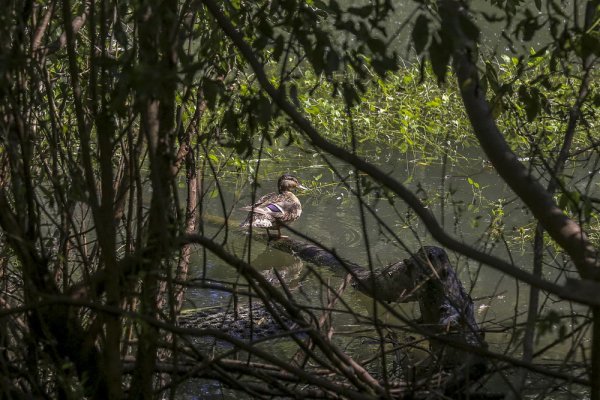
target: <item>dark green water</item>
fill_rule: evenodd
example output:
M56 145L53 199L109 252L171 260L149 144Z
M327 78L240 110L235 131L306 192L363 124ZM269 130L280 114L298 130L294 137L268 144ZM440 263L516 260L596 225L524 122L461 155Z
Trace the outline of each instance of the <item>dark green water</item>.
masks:
M366 202L397 237L388 233L374 217L366 213L366 225L362 225L359 203L341 182L343 178L355 188L354 171L349 166L330 160L337 173L316 153L294 149L280 149L275 158L261 160L257 196L275 190L277 178L284 172L291 172L312 188L298 195L303 205L303 215L292 227L328 247L334 248L342 257L366 266L370 257L375 268L403 259L423 245L436 245L421 223L398 198L393 204L373 193L365 197ZM428 157L417 154L401 154L391 150L380 149L367 152L368 158L417 193L426 202L448 232L472 246L488 251L526 270L531 268L531 241L535 231L531 217L477 151L465 149L464 157L442 166L439 157ZM528 303L528 288L494 269L480 265L450 252L450 258L464 285L474 299L478 324L487 331L486 338L491 350L520 357L519 332L510 328L524 321ZM253 242L248 255L248 237L231 232L228 236L226 247L239 257L250 260L255 268L265 272L274 268L290 277L288 283L300 302L323 308L328 302L327 294L319 280L306 272L314 267L258 242ZM489 24L480 19L483 47L489 54L525 54L531 47L540 48L550 40L550 33L541 31L531 42L514 44L512 49L501 36L504 23ZM342 314L334 316L335 340L358 360L367 358L375 348L366 335L356 335L351 333L363 328L352 318ZM231 219L239 221L246 216L239 208L251 203L250 173L244 174L225 174L222 181L225 210L232 210ZM200 252L195 257L193 274L220 281L235 282L243 281L232 268L210 254L205 259ZM229 398L242 398L214 383L195 381L186 385L179 395L180 399ZM414 9L412 2L397 2L397 16L389 24L389 32L400 30L397 47L401 52L406 50L406 41L413 27L401 25ZM222 305L229 301L229 294L212 290L190 290L187 294L188 306L192 308ZM372 316L374 307L372 300L359 292L347 288L343 300L358 314ZM549 364L558 365L566 358L572 341L552 348L544 357ZM511 374L505 378L495 375L485 382L485 387L494 392L507 392ZM585 311L567 304L544 301L544 313L551 310L567 315ZM561 282L565 279L556 266L560 260L551 260L544 270L544 278ZM338 286L341 278L338 274L325 268L315 268L320 276L334 287ZM222 207L218 197L206 196L205 206L209 213L222 215ZM490 235L490 225L501 210L503 214L500 230L506 241ZM294 345L282 341L269 345L276 354L293 354ZM420 315L415 304L394 305L405 316L416 319ZM534 380L527 386L532 397L547 390L547 381ZM497 13L487 1L473 1L471 7L477 12ZM557 339L557 331L551 329L536 342L537 349ZM585 398L585 395L573 397L559 389L544 398ZM381 312L378 317L387 322L390 317ZM581 344L585 347L588 343L584 332ZM214 227L206 226L207 232L214 232ZM569 388L579 393L579 388Z
M512 197L511 193L478 153L466 150L467 157L445 166L414 154L401 154L391 151L372 152L367 158L380 166L418 193L441 222L442 204L440 194L444 193L444 223L446 230L465 242L503 258L525 269L530 269L533 228L530 217ZM373 216L366 215L366 227L362 227L358 203L319 155L289 149L285 161L265 160L260 167L258 195L275 190L277 177L284 172L291 172L313 188L298 195L303 205L303 215L292 225L295 229L334 249L343 257L366 266L369 248L375 268L407 257L409 251L416 251L421 245L436 245L420 221L414 218L399 198L391 205L388 200L371 194L365 197L366 201L397 237L393 238ZM516 322L523 322L527 306L527 285L517 285L514 280L486 266L481 266L449 252L450 258L464 285L474 299L478 321L487 332L486 339L493 351L520 355L520 346L511 340L515 333L510 327ZM249 259L257 270L267 271L273 268L287 275L288 283L302 303L324 308L328 300L327 294L319 280L306 272L313 266L254 241ZM373 343L365 345L365 336L355 337L349 333L364 328L352 318L341 314L334 318L335 331L340 334L339 343L357 359L365 358L373 352ZM224 180L226 209L234 209L231 218L240 221L246 213L237 209L250 203L250 186L245 176L229 176ZM212 279L233 282L241 280L235 271L210 254L205 261L199 253L194 261L196 277L203 274ZM188 291L189 307L204 307L225 304L230 297L225 293L209 290ZM372 317L374 304L371 299L352 289L346 289L343 299L356 313ZM489 239L489 226L500 203L504 203L503 231L507 244ZM227 242L228 250L247 260L248 236L231 233ZM210 393L220 397L220 388L214 391L210 385L188 385L181 399L202 398ZM326 268L316 268L317 272L335 288L340 284L340 276ZM415 304L394 305L407 318L416 319L420 315ZM333 166L354 187L354 171L349 167L334 161ZM554 348L546 354L549 362L561 360L569 346L565 344ZM498 377L488 382L491 390L506 391L506 383ZM222 209L217 198L208 199L208 211L218 215ZM293 351L293 344L279 342L273 348L280 354ZM545 268L545 278L561 280L555 268ZM562 313L576 312L562 303L549 308ZM556 332L540 337L539 346L556 339ZM391 318L383 312L378 316L385 321Z

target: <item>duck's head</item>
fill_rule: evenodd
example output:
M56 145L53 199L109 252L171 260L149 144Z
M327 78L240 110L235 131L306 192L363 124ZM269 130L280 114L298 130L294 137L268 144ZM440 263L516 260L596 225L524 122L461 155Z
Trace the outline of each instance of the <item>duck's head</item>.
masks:
M306 190L307 188L301 185L297 178L289 174L284 174L279 178L278 183L278 189L281 194L286 191L290 191L297 188Z

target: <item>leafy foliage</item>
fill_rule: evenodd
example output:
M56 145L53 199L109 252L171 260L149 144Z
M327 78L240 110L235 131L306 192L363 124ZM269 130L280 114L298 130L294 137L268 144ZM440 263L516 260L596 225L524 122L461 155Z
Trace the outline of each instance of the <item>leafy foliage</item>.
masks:
M324 332L315 311L273 285L250 264L252 246L245 240L239 253L227 247L232 235L227 222L239 196L223 186L225 172L239 181L256 181L264 159L285 160L290 145L305 152L313 145L332 171L329 155L343 160L347 175L331 172L346 197L353 197L359 207L363 234L366 230L365 214L372 215L383 238L400 246L399 234L370 206L383 198L419 241L417 223L438 224L431 210L440 203L440 218L444 222L444 207L454 207L474 225L483 223L481 205L492 206L483 240L467 243L446 241L475 260L489 260L499 243L508 249L505 221L506 204L525 199L484 199L485 184L471 175L461 178L473 200L468 205L454 201L456 189L446 186L446 164L462 162L477 143L471 130L484 115L469 117L456 86L458 58L464 56L473 68L470 82L490 110L512 153L530 180L542 181L561 209L553 217L569 217L589 232L593 244L600 243L597 186L600 31L597 1L588 1L581 9L562 6L558 1L492 0L486 12L468 8L466 2L414 0L414 11L400 19L403 9L390 0L376 0L350 4L334 0L186 1L6 1L0 18L0 269L2 316L0 366L5 373L0 398L151 398L170 390L173 397L183 376L215 380L252 395L279 397L295 395L297 387L307 387L307 398L412 395L430 383L408 378L414 365L405 366L397 332L406 329L427 336L429 327L415 330L414 319L374 299L368 312L346 311L373 329L377 368L360 366ZM247 294L298 322L311 341L294 336L294 354L272 352L213 330L185 330L174 323L184 304L184 293L200 287L234 295ZM420 182L400 182L379 171L368 149L390 147L399 154L420 153L424 162L441 164L440 193L432 197ZM590 317L570 318L552 310L539 317L537 308L530 311L523 341L533 347L533 337L552 337L561 344L589 323ZM502 55L479 46L484 38L484 20L502 24ZM231 281L215 282L207 278L209 250L236 273ZM574 260L562 259L561 245L545 241L558 279L571 273ZM542 274L534 275L510 259L512 274L570 297ZM600 375L595 365L547 375L581 383ZM201 214L214 202L225 219L213 233ZM200 351L189 339L226 341L235 349ZM202 254L201 280L189 280L193 242ZM533 220L526 220L512 232L528 247ZM515 350L519 310L515 309L507 349ZM332 294L328 278L310 269L323 293ZM406 37L410 50L400 59L398 37ZM403 324L379 321L383 308ZM439 390L447 398L457 394L453 384ZM586 346L582 360L568 360L568 366L589 362ZM545 30L551 32L544 45L533 43ZM365 250L372 268L372 249L365 233ZM449 237L442 221L435 238ZM570 348L577 355L582 339ZM321 171L312 185L325 180ZM248 363L235 359L243 351ZM277 166L263 168L275 175ZM448 333L450 323L437 333Z

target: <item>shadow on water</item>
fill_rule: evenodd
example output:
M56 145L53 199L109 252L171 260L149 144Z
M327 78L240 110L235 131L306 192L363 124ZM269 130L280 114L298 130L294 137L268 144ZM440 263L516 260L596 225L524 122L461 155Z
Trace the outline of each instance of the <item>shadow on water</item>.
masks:
M389 153L370 156L372 161L385 160L382 166L418 194L440 221L443 208L445 229L464 241L505 259L512 259L515 265L528 269L531 264L531 248L532 220L479 153L474 152L455 165L442 166L438 163L425 162L417 156L406 162L406 154ZM259 195L273 190L281 172L292 172L304 183L311 186L311 190L298 194L303 204L303 215L294 225L295 229L336 250L344 258L366 266L368 262L364 231L367 235L374 268L409 257L408 251L415 251L422 245L436 244L421 224L399 198L392 202L374 192L365 197L365 201L381 221L366 213L366 227L362 227L358 202L329 167L318 165L304 151L287 157L287 164L265 167L260 177ZM486 339L494 351L520 353L512 340L515 332L509 328L527 309L527 291L525 285L517 285L514 280L488 267L469 261L450 252L451 261L459 273L464 285L474 299L479 323L487 330ZM263 243L252 241L252 253L248 256L248 235L231 232L227 244L229 251L248 261L272 282L277 283L277 271L299 303L321 308L326 306L330 298L322 283L326 281L336 288L341 278L328 269L305 264L291 255L271 248ZM376 351L377 336L372 334L354 334L364 328L352 315L342 313L334 317L335 340L357 359L366 359ZM227 208L233 208L232 220L242 220L246 214L238 208L250 203L250 186L241 184L238 179L223 182ZM194 265L206 265L206 276L216 281L244 283L233 268L210 255L203 261L199 253L194 260ZM212 289L194 289L187 292L189 307L207 307L227 304L231 299L228 293ZM240 398L211 383L186 384L181 398ZM347 289L342 298L355 313L373 316L373 301L357 291ZM419 318L418 309L412 303L394 306L408 319ZM295 351L288 341L280 340L275 343L269 342L269 348L281 354ZM497 209L503 209L502 226L503 240L493 236ZM353 172L341 164L334 164L350 184L354 185ZM218 215L220 206L214 198L207 203L208 211ZM493 390L505 390L502 380L489 382ZM564 349L558 346L550 355L560 358ZM558 272L549 268L547 279L558 278ZM384 313L377 317L388 322L389 317ZM541 339L541 343L552 340L553 336ZM199 276L202 271L198 270L192 272Z

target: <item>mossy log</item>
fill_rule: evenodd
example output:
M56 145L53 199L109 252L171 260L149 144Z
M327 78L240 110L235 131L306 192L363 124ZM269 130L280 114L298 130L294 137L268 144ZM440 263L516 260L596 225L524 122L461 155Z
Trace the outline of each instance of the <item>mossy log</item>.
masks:
M483 342L475 318L472 300L465 290L449 260L446 252L441 248L433 246L424 246L409 258L372 271L352 262L343 260L339 256L316 245L298 239L288 238L269 240L269 245L273 248L290 253L308 262L346 272L352 274L352 286L364 293L380 301L404 303L418 301L421 314L420 324L438 332L460 332L464 337L464 341L470 345L481 346ZM256 235L258 240L268 240L264 236Z
M274 239L256 230L253 236L255 240L266 242L272 248L289 253L307 262L329 268L341 274L350 273L352 286L369 296L383 302L418 302L421 315L418 325L423 333L431 337L432 351L443 365L456 364L469 367L463 368L472 380L485 369L483 360L460 350L452 350L455 346L446 346L450 342L461 347L465 345L485 348L486 344L475 319L473 301L464 289L445 251L441 248L433 246L425 246L406 259L391 264L385 267L371 270L353 262L345 260L333 252L302 239L286 237ZM213 216L211 221L216 222Z
M293 254L303 260L317 265L331 268L337 271L344 271L352 275L352 286L364 293L380 301L391 302L418 302L421 315L418 325L424 334L430 337L431 350L438 363L446 368L453 368L452 377L445 382L445 393L451 396L462 392L469 382L474 382L484 375L487 368L485 359L472 352L462 350L463 345L479 348L487 347L475 318L473 301L465 290L444 249L434 246L425 246L406 259L372 271L355 263L341 259L338 255L314 244L295 238L282 238L274 240L259 234L254 237L262 241L268 241L270 247Z
M420 324L432 328L436 327L442 332L460 332L468 344L480 346L482 342L475 318L472 299L468 295L443 249L435 246L424 246L408 258L377 269L371 270L351 261L345 260L335 253L313 243L297 238L284 237L277 239L270 237L259 230L255 230L254 239L267 243L272 248L292 254L304 261L329 268L339 273L350 273L352 277L352 285L362 292L380 301L405 303L415 301L419 303L421 314ZM224 222L223 218L212 216L204 216L205 222L221 226ZM245 231L238 230L236 223L230 220L229 224L233 230L246 235Z

